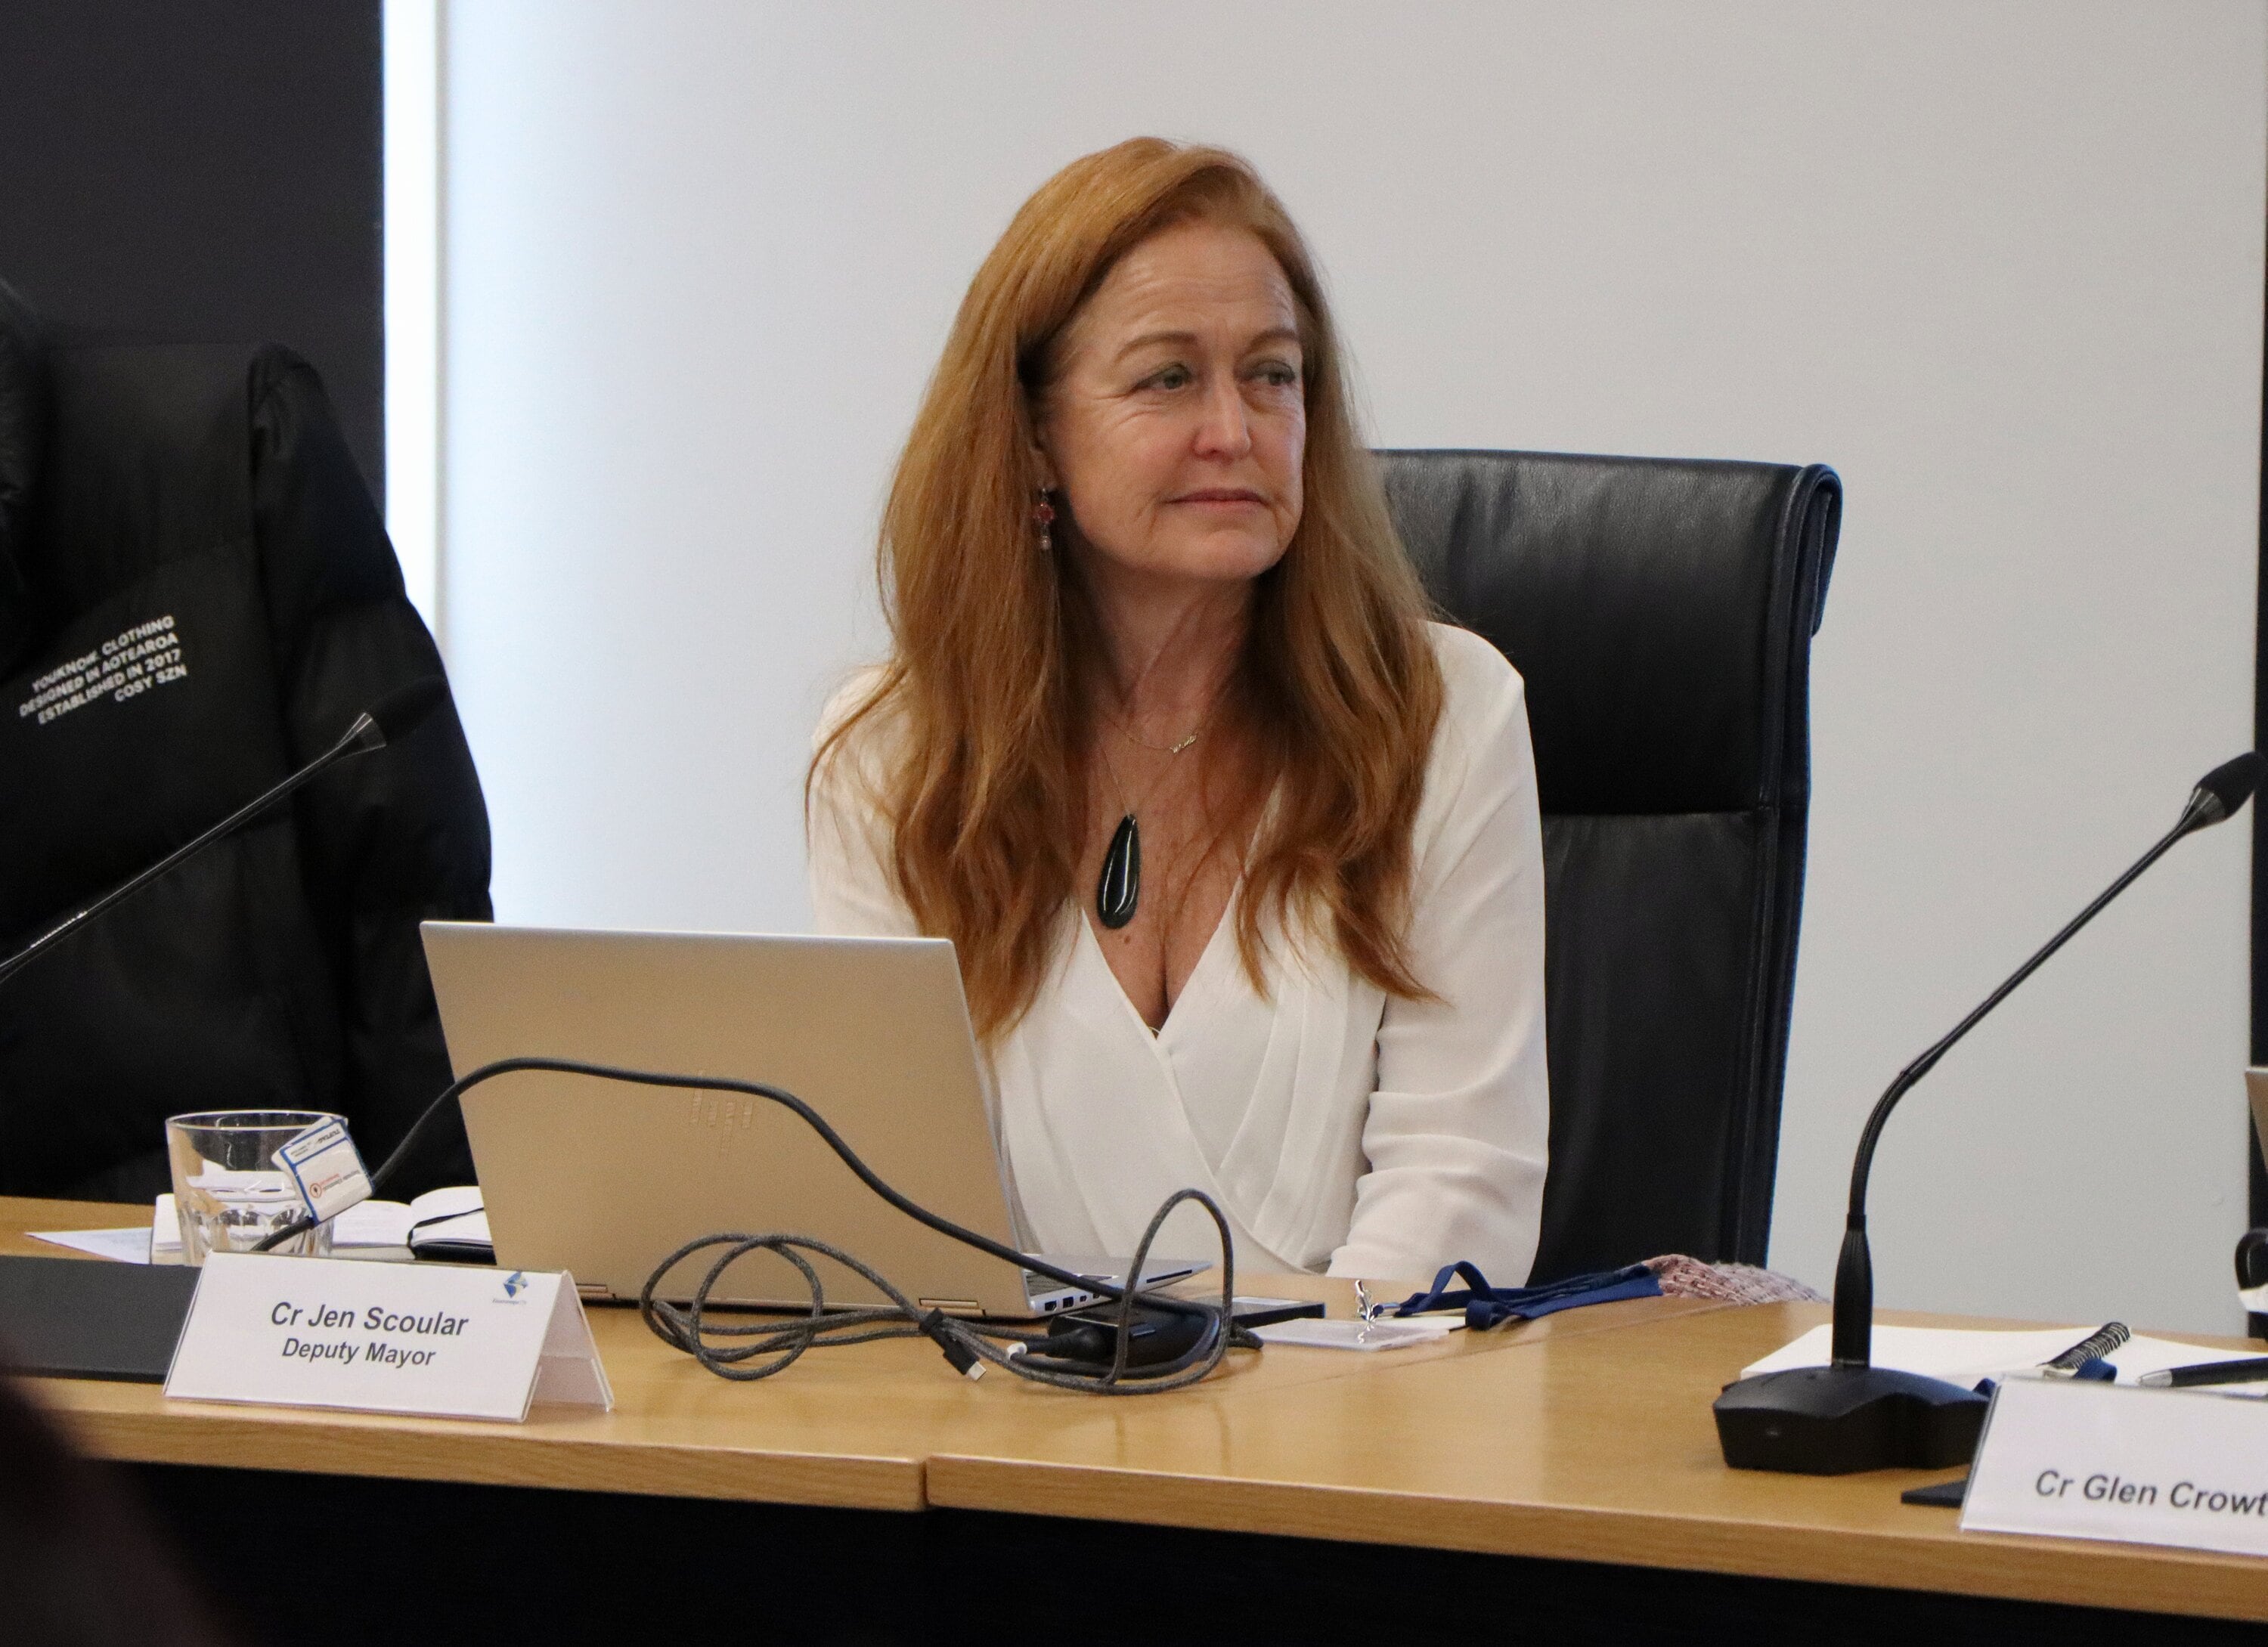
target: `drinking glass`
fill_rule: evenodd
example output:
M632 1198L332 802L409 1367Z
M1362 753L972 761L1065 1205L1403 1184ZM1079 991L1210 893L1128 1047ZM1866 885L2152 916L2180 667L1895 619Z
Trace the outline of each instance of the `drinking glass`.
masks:
M275 1151L306 1129L337 1117L317 1112L247 1110L198 1113L171 1117L166 1124L173 1187L181 1234L184 1263L201 1266L208 1252L244 1252L305 1214L306 1207L288 1173L274 1161ZM327 1221L271 1250L291 1255L328 1257L331 1247L331 1224Z

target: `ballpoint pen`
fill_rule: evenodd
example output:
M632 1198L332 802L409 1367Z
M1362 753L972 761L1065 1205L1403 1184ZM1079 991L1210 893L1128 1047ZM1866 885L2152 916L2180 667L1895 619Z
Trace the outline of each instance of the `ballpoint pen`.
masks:
M2268 1357L2250 1357L2220 1362L2196 1364L2143 1373L2138 1381L2144 1386L2176 1388L2227 1384L2268 1381Z

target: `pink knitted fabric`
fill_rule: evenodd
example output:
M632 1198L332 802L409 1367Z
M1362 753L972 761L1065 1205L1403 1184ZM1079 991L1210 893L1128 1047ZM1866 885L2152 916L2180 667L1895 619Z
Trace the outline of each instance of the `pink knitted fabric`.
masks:
M1825 1302L1823 1296L1800 1280L1766 1268L1741 1264L1712 1264L1683 1254L1668 1254L1643 1261L1654 1272L1664 1296L1696 1298L1739 1304L1791 1302Z

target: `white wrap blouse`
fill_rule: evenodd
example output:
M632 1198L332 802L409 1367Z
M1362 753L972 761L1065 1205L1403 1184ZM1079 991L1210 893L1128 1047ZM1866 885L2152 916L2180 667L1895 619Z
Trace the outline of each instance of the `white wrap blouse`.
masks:
M1238 957L1233 901L1154 1035L1120 988L1080 907L1064 908L1056 962L1027 1015L988 1050L987 1088L1020 1237L1037 1251L1086 1254L1130 1254L1162 1198L1184 1185L1204 1188L1227 1212L1241 1267L1394 1279L1427 1278L1444 1262L1471 1259L1498 1285L1525 1281L1535 1254L1548 1143L1543 886L1539 813L1522 680L1492 645L1463 629L1432 625L1447 692L1415 830L1410 952L1416 975L1440 1000L1393 999L1353 971L1326 937L1270 927L1263 990L1255 989ZM881 826L855 772L883 754L865 747L820 774L809 820L811 894L821 932L908 937L917 930L888 873ZM1160 1254L1205 1255L1218 1247L1210 1219L1184 1204L1159 1241ZM869 680L853 680L829 706L822 730L848 710Z

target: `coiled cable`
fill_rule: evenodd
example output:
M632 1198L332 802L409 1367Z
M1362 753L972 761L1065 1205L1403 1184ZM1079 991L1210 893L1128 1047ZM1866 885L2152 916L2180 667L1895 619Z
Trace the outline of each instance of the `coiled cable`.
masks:
M1056 1338L925 1311L865 1263L815 1238L782 1233L709 1235L688 1243L663 1261L642 1288L638 1308L649 1330L719 1376L744 1380L772 1376L810 1349L918 1335L931 1337L955 1369L968 1375L989 1364L1035 1382L1102 1394L1160 1393L1197 1382L1218 1367L1230 1348L1258 1349L1259 1341L1233 1324L1234 1247L1225 1214L1210 1195L1189 1187L1172 1193L1155 1212L1130 1261L1126 1286L1071 1271L966 1228L913 1202L877 1175L813 1107L784 1088L726 1077L650 1071L561 1058L526 1056L497 1060L468 1072L435 1097L370 1179L373 1195L388 1182L450 1103L486 1080L519 1072L555 1073L683 1090L725 1092L765 1099L798 1114L868 1188L897 1210L949 1239L1063 1285L1094 1293L1116 1306L1108 1323L1116 1328L1112 1357L1099 1373L1049 1350ZM1186 1200L1203 1206L1220 1234L1222 1285L1219 1304L1146 1290L1139 1283L1152 1246L1168 1214ZM725 1326L709 1320L711 1291L733 1264L756 1252L771 1252L799 1270L810 1294L809 1312L784 1321ZM1197 1318L1198 1329L1190 1346L1169 1360L1148 1365L1130 1364L1138 1311ZM822 1280L804 1254L814 1253L845 1265L892 1300L883 1306L828 1306ZM723 1246L682 1307L655 1296L662 1279L686 1258ZM303 1218L276 1231L254 1250L268 1250L313 1226Z
M660 1262L640 1292L639 1312L652 1332L722 1378L750 1381L780 1373L809 1349L843 1346L881 1339L927 1335L963 1376L978 1377L988 1364L1032 1381L1062 1388L1105 1394L1151 1393L1184 1387L1210 1375L1232 1347L1259 1348L1257 1340L1233 1327L1233 1259L1225 1217L1209 1196L1187 1187L1168 1197L1153 1216L1129 1270L1138 1277L1165 1217L1185 1199L1204 1206L1223 1237L1223 1292L1219 1305L1116 1288L1086 1278L1080 1285L1116 1294L1113 1357L1100 1371L1064 1357L1062 1335L1025 1332L994 1322L961 1319L918 1305L881 1274L850 1254L814 1238L780 1234L715 1234L690 1240ZM756 1252L770 1252L800 1272L811 1298L809 1312L791 1320L724 1325L709 1317L709 1294L733 1264ZM1138 1307L1170 1309L1204 1317L1194 1343L1172 1358L1147 1366L1130 1363ZM863 1277L890 1301L883 1305L826 1306L822 1282L806 1253L828 1257ZM702 1251L719 1248L684 1305L656 1297L660 1282L676 1266Z

